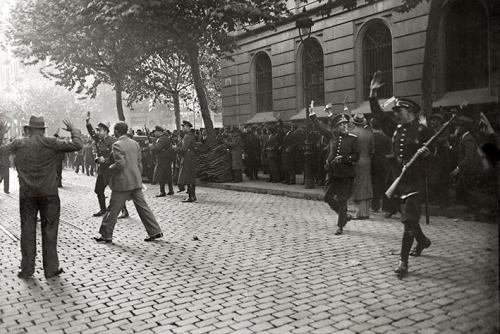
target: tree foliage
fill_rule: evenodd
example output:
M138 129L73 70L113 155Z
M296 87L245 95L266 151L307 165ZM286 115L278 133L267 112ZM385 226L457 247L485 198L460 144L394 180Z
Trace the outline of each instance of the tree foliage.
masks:
M77 0L73 1L57 0L38 1L34 0L18 1L11 14L10 27L8 34L14 53L22 59L25 64L43 63L42 73L68 89L94 97L98 86L103 83L111 85L116 91L117 108L119 119L124 119L121 101L121 94L126 82L130 78L130 73L142 60L149 49L147 38L140 38L140 33L147 33L131 25L128 21L110 23L105 17L116 14L112 12L96 13L89 4L91 0Z

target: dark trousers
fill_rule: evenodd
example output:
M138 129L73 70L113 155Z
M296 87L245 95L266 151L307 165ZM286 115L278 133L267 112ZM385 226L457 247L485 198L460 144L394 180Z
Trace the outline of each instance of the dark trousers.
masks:
M160 193L165 193L165 184L168 184L169 192L173 192L173 182L172 167L172 163L170 160L167 164L163 164L160 166L157 164L155 167L155 175L157 175L157 173L161 173L158 178L158 182L160 187ZM160 170L161 167L161 172Z
M268 160L269 163L270 179L273 182L280 182L281 180L281 173L279 163L279 158L277 157L269 157Z
M94 163L92 162L88 163L86 163L85 166L86 175L89 176L89 175L92 176L94 175Z
M63 165L64 161L61 162L61 163L57 165L57 172L58 186L62 186L62 175Z
M404 231L402 240L401 255L401 259L404 263L408 262L409 255L414 239L416 239L418 243L425 243L426 238L420 226L419 221L421 213L422 198L422 194L419 193L406 198L401 205L402 211L401 220L404 225Z
M232 172L232 182L242 182L242 170L240 169L233 169Z
M113 191L111 195L110 204L109 208L103 218L99 232L101 234L102 238L111 240L113 235L114 228L117 222L118 213L125 207L126 200L132 199L133 201L139 216L149 236L152 236L161 233L161 229L153 213L146 202L142 189L136 189L131 191L120 191L122 192Z
M256 179L258 178L259 162L258 158L256 157L249 157L246 162L247 176L251 179Z
M339 228L343 228L347 222L347 203L348 199L352 196L354 178L340 178L329 175L327 182L327 188L325 194L324 199L329 205L338 215L338 220L337 224Z
M381 207L381 202L384 197L384 194L388 187L387 182L387 174L383 171L379 171L374 169L372 173L372 180L373 198L371 204L373 211L379 211Z
M36 236L37 216L39 211L41 216L42 244L43 264L45 276L51 276L59 270L59 264L57 250L57 241L60 212L60 201L57 195L42 197L20 197L21 238L21 251L22 255L21 270L24 274L30 275L34 272L36 253Z
M105 188L108 186L109 182L109 178L108 174L104 172L100 172L97 177L94 190L97 195L98 200L99 202L100 210L102 211L106 210L105 193Z
M1 167L0 168L0 182L3 181L3 188L5 193L8 193L9 191L10 176L9 171L10 173L10 168L7 166L3 166Z

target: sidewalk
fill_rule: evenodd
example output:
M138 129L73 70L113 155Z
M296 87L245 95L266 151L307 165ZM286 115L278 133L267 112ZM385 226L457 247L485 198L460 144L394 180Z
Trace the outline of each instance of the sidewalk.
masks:
M311 200L323 201L324 193L324 188L316 185L314 189L305 189L303 182L303 175L297 175L296 185L288 185L280 183L273 183L267 182L268 176L260 172L258 180L251 180L244 176L243 177L243 182L235 183L225 182L227 183L216 183L197 180L197 184L202 187L212 188L244 192L248 192L274 195ZM450 218L463 218L468 216L467 210L464 206L458 205L451 205L445 208L441 208L435 205L429 205L429 215L434 216L442 216Z

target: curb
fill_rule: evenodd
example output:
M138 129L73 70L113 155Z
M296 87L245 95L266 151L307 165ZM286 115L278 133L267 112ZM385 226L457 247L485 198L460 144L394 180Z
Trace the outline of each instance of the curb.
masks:
M323 194L310 194L297 191L283 190L275 189L271 189L252 187L248 187L235 184L221 183L216 183L197 180L197 185L202 187L235 191L244 192L249 192L263 194L267 194L302 199L310 200L323 201Z

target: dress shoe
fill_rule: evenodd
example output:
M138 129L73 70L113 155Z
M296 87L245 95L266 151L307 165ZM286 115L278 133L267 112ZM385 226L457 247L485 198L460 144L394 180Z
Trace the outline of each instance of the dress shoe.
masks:
M118 215L117 219L124 219L129 218L129 216L128 212L126 212L122 213L119 217Z
M106 212L106 210L100 210L100 211L92 215L95 217L98 217L103 216Z
M47 279L52 278L58 276L63 273L64 273L64 270L61 268L60 267L57 271L49 275L45 275L46 280Z
M159 233L152 236L147 237L149 238L144 239L144 241L149 242L153 241L159 238L162 238L163 237L163 233Z
M369 219L369 216L363 216L359 217L352 217L352 220L365 220Z
M110 239L105 239L101 237L95 237L93 238L96 242L101 243L112 243L112 240Z
M426 238L424 243L417 243L417 244L412 250L410 253L411 256L420 256L423 250L431 246L431 242L430 239Z
M166 193L161 193L155 196L156 197L166 197Z
M402 261L400 261L398 266L395 270L395 273L402 277L402 276L406 276L408 272L408 265Z
M187 189L183 188L178 188L180 189L176 192L180 193L185 191Z
M170 191L165 195L174 195L174 191Z
M392 217L394 213L388 212L384 215L384 218L391 218Z
M188 203L195 202L196 200L196 198L192 198L190 197L182 201L184 203Z
M33 273L28 273L23 271L19 271L21 272L18 272L17 276L22 279L27 279L32 277L33 275Z
M334 234L335 235L339 235L343 234L343 228L340 228L340 226Z

